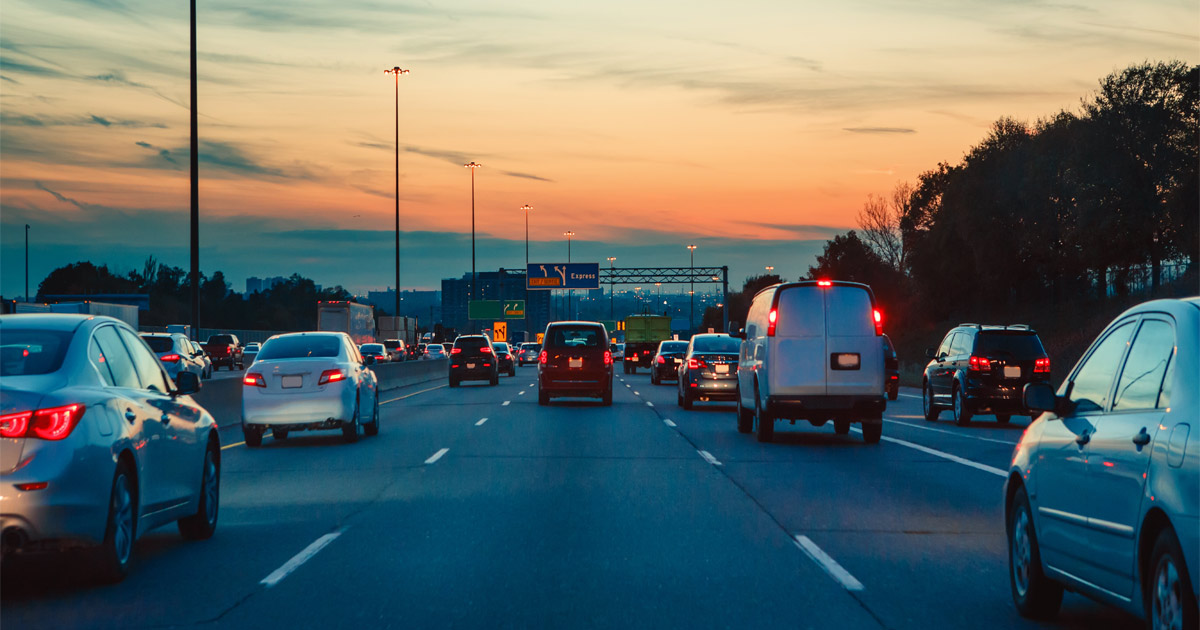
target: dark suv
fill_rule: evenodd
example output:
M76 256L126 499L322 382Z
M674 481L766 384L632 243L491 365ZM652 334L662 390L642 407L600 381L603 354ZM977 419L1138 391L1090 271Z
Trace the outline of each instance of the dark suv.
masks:
M948 332L938 349L927 349L927 355L931 360L925 368L923 380L924 415L927 421L936 421L942 408L952 408L956 422L961 425L968 423L973 415L984 413L994 414L999 423L1008 423L1012 415L1036 415L1040 413L1023 407L1022 390L1028 382L1050 382L1050 360L1036 332L1026 325L995 326L968 323L959 325Z
M498 363L490 341L485 335L465 335L457 338L454 343L449 355L449 387L457 387L462 380L482 380L487 381L492 385L497 385L499 380Z
M664 379L671 380L677 380L679 367L688 349L688 341L667 340L660 343L651 366L651 384L661 384Z
M605 327L597 322L556 322L547 326L538 365L538 405L548 405L552 396L585 397L599 397L605 406L612 405L613 360Z

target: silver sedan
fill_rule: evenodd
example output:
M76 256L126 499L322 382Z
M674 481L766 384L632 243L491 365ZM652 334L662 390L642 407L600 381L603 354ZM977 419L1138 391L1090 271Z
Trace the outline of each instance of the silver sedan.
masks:
M293 431L340 429L347 442L357 441L360 426L367 435L376 435L380 429L377 378L347 333L332 332L308 332L279 335L270 338L263 345L254 364L243 377L242 426L247 447L259 447L267 430L271 430L274 440L284 440Z
M95 546L98 574L106 581L118 581L127 574L134 542L143 532L176 521L181 535L192 540L211 537L217 522L220 474L219 438L213 417L189 397L201 387L197 375L183 371L173 383L152 351L130 326L114 318L59 314L32 314L0 316L0 483L8 490L0 494L0 523L4 555L81 546Z

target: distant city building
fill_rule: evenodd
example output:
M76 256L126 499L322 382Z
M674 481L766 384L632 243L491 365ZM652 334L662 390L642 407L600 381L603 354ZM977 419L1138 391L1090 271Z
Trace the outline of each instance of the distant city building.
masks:
M551 291L544 290L526 291L524 272L505 273L502 283L498 271L477 272L476 300L498 300L513 299L526 301L526 320L507 320L509 340L523 340L527 331L529 340L535 339L537 332L542 332L551 318ZM467 272L460 278L443 278L441 291L442 313L441 323L448 328L453 328L462 334L492 327L493 322L468 320L468 303L470 299L471 274Z
M246 280L246 295L258 292L265 292L277 285L287 282L288 279L280 276L268 278L248 277ZM321 290L318 286L317 290Z
M417 318L421 327L425 327L441 320L441 292L435 290L417 291L402 291L401 296L400 316L412 317ZM365 297L359 300L369 304L390 314L395 310L396 291L390 288L383 291L369 291Z

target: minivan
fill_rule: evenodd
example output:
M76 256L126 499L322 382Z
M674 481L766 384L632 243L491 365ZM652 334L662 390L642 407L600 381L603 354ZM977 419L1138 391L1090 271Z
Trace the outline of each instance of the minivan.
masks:
M743 433L755 432L759 443L773 440L775 420L806 420L818 428L832 419L837 434L848 434L851 423L861 423L864 441L875 444L881 439L882 415L886 407L882 334L882 316L869 285L844 281L812 280L773 285L758 292L752 300L745 327L737 336L742 338L737 369L737 429Z
M604 406L612 405L613 359L608 343L608 334L603 324L596 322L571 321L551 323L547 326L538 362L538 404L546 406L554 396L600 398Z

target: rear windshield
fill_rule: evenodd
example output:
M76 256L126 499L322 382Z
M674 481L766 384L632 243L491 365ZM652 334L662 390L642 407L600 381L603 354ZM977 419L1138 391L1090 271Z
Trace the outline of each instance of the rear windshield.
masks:
M28 330L4 328L3 333L3 340L0 346L0 376L34 375L52 373L61 367L66 350L73 333L65 331Z
M444 347L439 344L431 344L426 347L426 351L430 353L439 353L444 352Z
M681 341L671 341L669 342L663 342L660 348L660 352L685 352L689 343Z
M544 346L548 348L607 348L607 340L602 329L594 326L560 326L549 329Z
M387 348L390 349L398 348L400 345L398 341L392 340L388 340L390 341L385 341L383 345Z
M509 350L507 343L503 342L498 342L493 344L495 349L500 352L508 352Z
M258 361L277 359L332 357L338 357L342 343L338 337L326 335L310 335L273 338L265 342L257 356Z
M151 336L142 336L142 338L149 346L156 353L168 352L172 350L174 346L174 341L171 337Z
M694 341L694 352L707 352L736 353L740 351L740 346L741 340L727 336L715 336L711 337L697 337Z
M232 344L234 343L232 335L215 335L209 338L208 343L213 344Z
M1037 334L1028 332L990 331L985 330L977 334L975 352L977 354L990 355L1010 355L1015 358L1028 359L1044 357L1046 353Z
M484 337L461 337L455 341L454 346L455 347L466 350L477 350L489 345L489 341Z
M365 344L360 348L360 352L365 353L376 353L381 354L386 351L382 344Z

